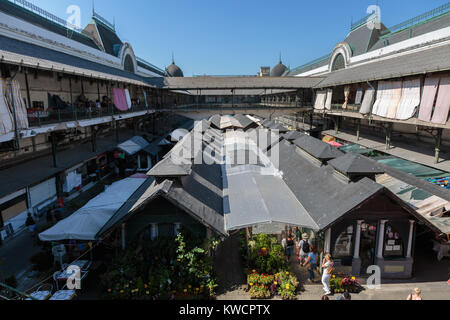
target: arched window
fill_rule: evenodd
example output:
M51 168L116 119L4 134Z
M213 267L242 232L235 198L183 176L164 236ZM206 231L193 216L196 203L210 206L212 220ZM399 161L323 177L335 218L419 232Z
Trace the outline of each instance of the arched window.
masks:
M333 61L332 67L332 71L340 70L345 68L345 60L343 55L339 53L335 58Z
M403 257L404 255L404 248L403 241L401 237L399 232L393 226L389 224L386 224L385 234L384 241L384 252L383 256L389 258L399 257Z
M353 246L354 226L350 225L341 232L338 236L335 243L334 248L332 255L334 257L346 257L353 256Z
M133 60L130 55L126 55L124 63L124 70L127 71L134 73L134 71L135 73Z

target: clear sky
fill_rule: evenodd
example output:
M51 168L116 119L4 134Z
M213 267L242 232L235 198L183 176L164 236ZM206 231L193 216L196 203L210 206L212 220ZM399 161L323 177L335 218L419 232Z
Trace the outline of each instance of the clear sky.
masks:
M448 2L447 0L311 0L168 0L95 0L95 11L112 22L115 18L117 33L122 40L131 43L136 55L162 68L170 64L173 51L175 61L183 70L186 76L205 74L220 75L255 75L261 66L273 66L278 63L280 51L285 65L294 68L331 52L334 46L345 38L349 31L351 20L355 21L367 15L366 11L369 5L379 4L382 22L388 27L418 15ZM27 0L62 18L68 18L66 10L69 5L78 5L81 9L82 27L90 21L93 0Z

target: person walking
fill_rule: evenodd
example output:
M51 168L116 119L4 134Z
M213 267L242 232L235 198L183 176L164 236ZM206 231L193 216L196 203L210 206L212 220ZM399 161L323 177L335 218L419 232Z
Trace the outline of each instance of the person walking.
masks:
M413 291L413 293L408 295L407 300L423 300L421 296L421 290L419 288L415 288Z
M309 283L313 283L315 279L315 277L314 270L315 270L317 266L317 262L318 256L314 246L311 245L310 250L307 257L305 261L302 265L304 267L306 266L309 273L309 277L308 281Z
M37 225L35 221L31 215L31 213L28 213L28 215L25 224L31 234L34 236L37 229Z
M290 257L293 256L295 243L294 242L293 237L290 235L289 234L287 241L287 249L286 249L288 261L289 261Z
M309 237L307 233L305 233L302 235L302 239L299 244L300 249L299 250L299 261L301 265L304 262L308 255L310 251L310 245Z
M329 286L329 281L331 276L334 271L334 262L333 262L330 254L326 253L324 258L322 262L322 267L323 271L322 280L323 288L325 292L325 296L326 295L332 294L331 293Z

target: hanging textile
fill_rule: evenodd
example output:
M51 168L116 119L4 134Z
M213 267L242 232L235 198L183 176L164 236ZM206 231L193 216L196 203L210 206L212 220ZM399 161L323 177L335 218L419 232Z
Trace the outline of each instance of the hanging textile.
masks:
M363 90L362 88L358 88L355 99L355 103L356 105L360 105L362 102L363 94Z
M437 124L443 124L447 123L450 106L450 76L446 77L442 77L440 81L439 89L435 107L433 114L432 121L430 122Z
M416 113L417 109L420 104L421 83L420 78L410 80L406 81L405 80L403 84L402 97L397 109L397 113L395 118L399 120L406 120L412 118Z
M380 81L379 84L378 89L379 99L377 94L377 101L375 102L374 109L372 113L381 117L386 117L387 113L388 110L391 103L393 90L393 82L387 81Z
M333 91L332 89L328 89L327 92L325 107L327 110L331 110L332 100L333 95Z
M128 89L125 89L125 95L128 108L129 110L132 106L132 103L129 91Z
M425 79L425 82L422 97L419 110L419 120L429 122L431 121L432 112L440 79L439 77L429 77Z
M323 110L325 107L326 95L327 95L326 91L318 91L316 94L315 102L314 107L314 109L321 110Z
M126 111L129 109L126 97L125 92L123 89L117 88L113 88L113 96L114 104L117 109L121 111Z
M23 99L20 90L20 83L16 80L5 82L6 86L4 87L4 91L6 96L6 100L14 122L14 108L15 112L18 129L27 129L29 125L28 121L27 110ZM11 87L13 92L13 98L11 95Z
M375 90L372 88L368 88L365 93L360 110L360 113L365 115L370 113L374 102L374 98Z
M8 107L8 106L4 91L6 87L5 88L4 82L2 78L0 78L0 135L3 135L11 132L14 130L13 123L13 118Z
M395 119L397 114L397 110L400 102L402 98L402 81L396 81L392 83L392 91L391 102L387 110L386 115L387 118Z
M142 89L144 97L144 100L146 108L147 108L149 107L147 95L146 91L143 89Z
M342 104L342 109L347 109L348 101L349 101L350 91L350 86L345 86L344 89L344 96L345 100L343 106Z

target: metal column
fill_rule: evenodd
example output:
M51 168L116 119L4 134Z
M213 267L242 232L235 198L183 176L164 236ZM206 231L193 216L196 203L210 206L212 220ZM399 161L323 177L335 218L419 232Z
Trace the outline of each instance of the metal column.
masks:
M435 153L435 162L436 164L439 163L439 157L441 144L442 138L442 134L443 130L444 129L440 128L438 130L437 128L437 133L435 138L436 142Z
M361 122L359 118L357 121L357 125L356 140L359 141L360 139L360 128Z
M52 153L53 165L56 169L58 167L57 158L57 149L56 136L54 132L52 132L50 136L52 145Z

